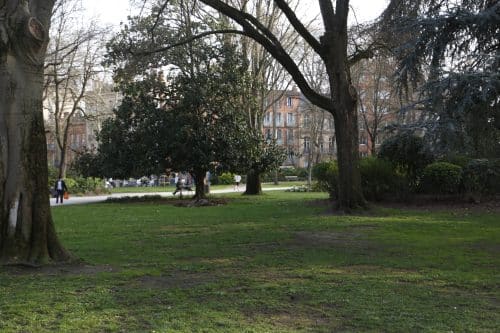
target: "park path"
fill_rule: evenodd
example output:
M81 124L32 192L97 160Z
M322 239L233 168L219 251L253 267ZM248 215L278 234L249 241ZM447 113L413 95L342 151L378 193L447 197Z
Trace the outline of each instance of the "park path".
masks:
M140 196L138 197L149 195L159 195L163 197L172 197L173 195L171 191L161 191L163 192L133 193L115 193L103 195L93 196L81 196L83 197L71 196L68 200L64 200L64 203L61 205L70 205L87 204L103 202L110 198L133 197ZM238 192L231 188L229 189L214 190L210 191L210 194L237 193L236 192L242 193L246 190L243 186ZM277 188L263 188L263 191L270 191L285 190L288 188L282 187ZM50 206L59 206L62 204L56 204L55 198L50 198ZM183 191L184 195L187 196L194 194L194 192Z

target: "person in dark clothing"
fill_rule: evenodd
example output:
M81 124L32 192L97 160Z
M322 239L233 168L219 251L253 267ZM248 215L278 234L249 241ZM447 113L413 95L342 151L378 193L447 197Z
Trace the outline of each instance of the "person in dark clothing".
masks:
M64 193L68 190L66 185L63 179L61 178L59 178L56 182L54 188L54 189L56 193L56 203L59 203L59 200L61 204L63 203Z

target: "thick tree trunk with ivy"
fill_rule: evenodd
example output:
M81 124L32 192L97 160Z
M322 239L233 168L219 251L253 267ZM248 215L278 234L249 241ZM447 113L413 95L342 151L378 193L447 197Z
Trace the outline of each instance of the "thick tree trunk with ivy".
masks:
M0 1L0 180L0 263L15 264L38 264L50 261L62 261L69 260L70 256L61 245L57 238L51 215L48 192L48 176L46 142L42 111L43 67L44 56L48 40L48 28L54 0L21 1L21 0Z

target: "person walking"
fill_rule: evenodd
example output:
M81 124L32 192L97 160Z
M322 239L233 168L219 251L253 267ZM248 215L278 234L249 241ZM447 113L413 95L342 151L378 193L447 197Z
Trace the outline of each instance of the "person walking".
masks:
M241 176L239 175L234 175L234 182L235 182L234 186L234 190L239 192L239 187L241 180Z
M58 203L63 204L64 193L68 190L64 180L60 177L56 182L54 188L56 192L56 203Z

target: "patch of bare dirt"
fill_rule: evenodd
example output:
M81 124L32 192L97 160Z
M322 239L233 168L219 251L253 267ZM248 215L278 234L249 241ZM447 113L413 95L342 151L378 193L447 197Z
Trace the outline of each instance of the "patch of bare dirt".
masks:
M459 213L500 213L500 198L492 199L488 201L480 202L470 202L453 198L448 199L446 198L436 199L435 197L425 196L417 196L410 202L387 201L374 203L373 204L377 206L389 208L404 209L424 211L453 211ZM309 201L307 204L312 207L325 207L325 215L346 215L346 212L335 209L335 201L328 199L320 199L318 200ZM360 209L350 213L350 215L372 216L374 214L373 210L368 207L367 209Z
M119 271L118 269L108 265L91 265L80 263L72 263L70 264L54 264L37 267L18 265L0 267L0 270L13 275L26 276L24 275L49 276L74 275L94 275L100 273L110 273Z
M229 201L228 199L218 198L210 198L212 199L190 200L169 200L169 204L170 203L175 206L180 207L201 207L222 206L227 205Z

